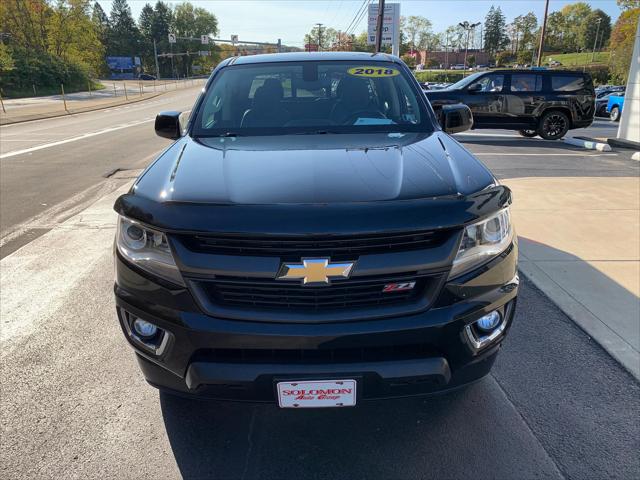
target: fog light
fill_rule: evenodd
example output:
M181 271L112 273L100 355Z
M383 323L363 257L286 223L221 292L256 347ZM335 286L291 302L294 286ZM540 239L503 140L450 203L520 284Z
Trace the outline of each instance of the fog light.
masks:
M158 331L158 327L155 325L139 318L136 318L133 323L133 328L138 335L143 338L149 338L154 336Z
M486 332L490 331L496 328L500 321L500 315L498 311L494 311L477 320L476 324L479 329Z

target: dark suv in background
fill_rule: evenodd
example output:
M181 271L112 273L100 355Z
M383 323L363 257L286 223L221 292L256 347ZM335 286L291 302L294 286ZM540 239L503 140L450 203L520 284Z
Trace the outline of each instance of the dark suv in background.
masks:
M475 73L442 90L424 91L436 113L442 112L442 106L462 103L470 107L474 118L474 128L508 129L519 131L524 137L533 137L539 135L545 139L553 140L561 138L571 129L588 127L592 123L595 111L595 93L592 79L588 73L573 71L547 70L516 70L511 69Z

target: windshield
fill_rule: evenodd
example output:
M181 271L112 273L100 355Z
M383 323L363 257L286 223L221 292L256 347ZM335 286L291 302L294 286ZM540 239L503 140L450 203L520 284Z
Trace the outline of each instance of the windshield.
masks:
M216 76L197 112L193 127L193 136L269 135L295 133L328 133L421 132L433 130L430 120L412 85L398 65L386 62L304 61L231 66L223 68Z
M460 80L447 88L448 90L455 89L461 89L465 87L471 83L483 74L485 72L479 72L471 75Z

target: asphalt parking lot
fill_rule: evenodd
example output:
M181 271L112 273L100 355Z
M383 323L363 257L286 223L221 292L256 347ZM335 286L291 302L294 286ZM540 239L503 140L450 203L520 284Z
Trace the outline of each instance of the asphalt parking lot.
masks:
M280 479L435 478L440 479L637 478L640 471L640 384L529 281L523 278L515 324L490 376L469 388L446 396L370 402L349 410L283 411L274 406L195 401L161 394L145 384L115 320L112 292L113 273L110 242L114 231L111 207L113 195L82 211L2 260L4 278L12 315L2 323L0 477L5 478L169 478ZM639 176L639 166L625 153L591 153L557 142L523 139L504 131L479 131L457 137L503 180L524 177L582 177ZM84 152L88 146L81 140L65 145L66 152ZM615 128L605 121L596 121L593 128L601 132ZM53 147L46 153L63 154Z

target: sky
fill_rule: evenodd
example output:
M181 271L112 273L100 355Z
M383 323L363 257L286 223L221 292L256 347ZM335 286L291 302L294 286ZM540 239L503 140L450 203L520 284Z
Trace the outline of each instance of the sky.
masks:
M233 34L239 35L239 40L251 41L276 42L279 37L283 44L302 47L304 35L317 23L343 31L348 27L364 0L294 0L282 1L260 0L190 0L194 5L202 7L215 14L218 19L221 38L229 38ZM474 0L394 0L401 5L401 16L420 15L429 19L432 23L434 32L444 31L447 27L466 20L474 23L483 20L491 5L500 6L508 22L518 15L532 11L541 19L544 13L544 0L498 0L494 1ZM594 8L599 8L616 20L621 11L614 0L591 0L586 2ZM128 0L136 20L146 2L154 4L156 0ZM576 1L550 0L549 12L559 10L564 6ZM357 33L366 30L366 14L352 32ZM98 0L105 12L109 13L111 6L111 0ZM182 2L166 2L174 5Z

